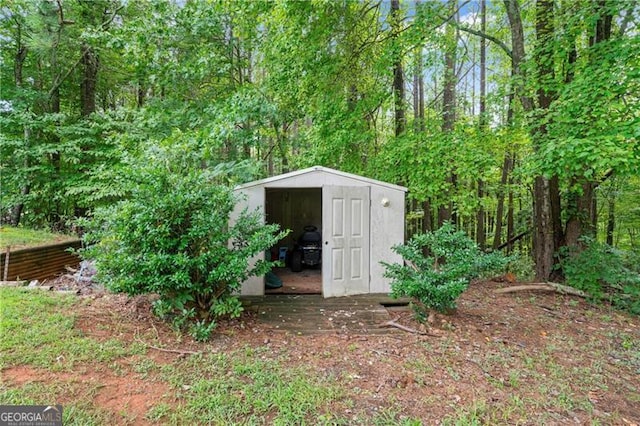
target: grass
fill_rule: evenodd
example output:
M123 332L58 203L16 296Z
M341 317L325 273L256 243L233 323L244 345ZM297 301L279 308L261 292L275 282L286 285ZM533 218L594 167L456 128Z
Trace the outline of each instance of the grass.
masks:
M113 418L111 414L97 408L93 405L91 395L83 392L82 385L78 384L74 385L55 383L46 384L38 383L27 383L16 389L10 389L4 384L0 384L0 400L3 404L10 405L48 405L57 403L56 395L65 394L72 394L76 396L74 402L63 405L63 425L70 425L87 426L109 424L113 423Z
M163 367L162 377L169 382L182 401L179 407L170 414L166 420L170 423L185 422L191 424L235 424L241 422L252 424L260 424L262 419L269 418L272 424L303 424L307 418L319 418L329 414L326 408L333 402L339 400L342 396L335 379L321 378L304 369L287 367L285 359L264 359L252 350L240 350L225 354L211 354L204 356L193 356L178 366L170 365Z
M76 237L74 237L62 234L58 234L43 230L36 230L19 227L14 227L3 225L0 228L0 248L4 249L6 246L10 246L14 248L23 248L72 239Z
M79 363L94 361L107 363L121 357L144 352L143 346L138 344L124 345L121 341L114 339L101 342L84 337L74 326L75 318L70 312L79 301L71 295L49 294L45 292L13 288L0 288L0 369L14 365L27 364L56 371L71 370Z

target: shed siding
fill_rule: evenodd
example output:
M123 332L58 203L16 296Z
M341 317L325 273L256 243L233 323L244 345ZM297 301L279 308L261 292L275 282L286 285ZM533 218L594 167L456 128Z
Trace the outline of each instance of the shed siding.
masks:
M265 194L264 187L260 186L248 188L239 191L244 197L245 195L247 200L237 203L231 217L232 222L236 220L245 208L250 212L257 210L261 212L263 220L264 222L264 214ZM261 276L257 277L251 277L241 285L241 294L251 296L264 294L264 278ZM264 253L262 253L250 260L252 265L256 263L258 259L264 259Z
M383 261L390 263L401 262L401 257L391 250L391 246L404 243L404 216L405 212L404 193L400 191L395 191L379 186L371 186L371 233L370 237L371 245L371 253L370 271L371 275L370 288L370 293L390 293L390 280L383 277L385 267L379 263ZM389 207L383 207L382 203L384 198L389 199Z

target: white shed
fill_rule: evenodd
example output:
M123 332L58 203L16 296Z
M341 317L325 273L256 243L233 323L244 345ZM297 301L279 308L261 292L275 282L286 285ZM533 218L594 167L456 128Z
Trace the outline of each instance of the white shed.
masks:
M376 180L319 166L305 169L244 184L234 189L244 195L232 215L232 220L244 209L264 211L265 223L279 223L283 229L291 229L291 234L272 249L272 253L293 249L299 236L304 232L304 227L311 225L321 231L322 261L320 267L322 296L329 297L373 293L390 293L389 280L383 277L384 269L380 262L400 262L401 258L391 250L392 246L404 242L404 216L406 188ZM242 285L241 295L265 295L264 277L252 277Z

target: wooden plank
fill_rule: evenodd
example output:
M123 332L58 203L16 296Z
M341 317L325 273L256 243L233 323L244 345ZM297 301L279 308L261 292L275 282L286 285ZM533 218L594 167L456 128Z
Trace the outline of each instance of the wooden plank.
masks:
M338 333L361 334L398 334L403 332L394 328L386 328L382 325L392 319L389 313L380 302L392 300L387 295L365 295L326 299L318 295L273 295L275 296L241 297L242 302L246 308L254 311L260 321L278 330L300 334L334 334Z

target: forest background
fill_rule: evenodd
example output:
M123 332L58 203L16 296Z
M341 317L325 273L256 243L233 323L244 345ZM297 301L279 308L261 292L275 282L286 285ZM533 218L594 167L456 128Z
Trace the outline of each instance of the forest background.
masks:
M0 132L2 222L67 230L77 218L129 196L140 171L153 164L170 174L185 174L192 170L212 170L217 182L230 185L314 165L322 165L408 186L407 233L435 230L448 220L474 238L480 247L531 255L537 280L562 278L561 252L583 249L592 240L636 254L640 236L640 38L638 30L640 3L631 0L443 1L234 1L2 0L0 7Z

